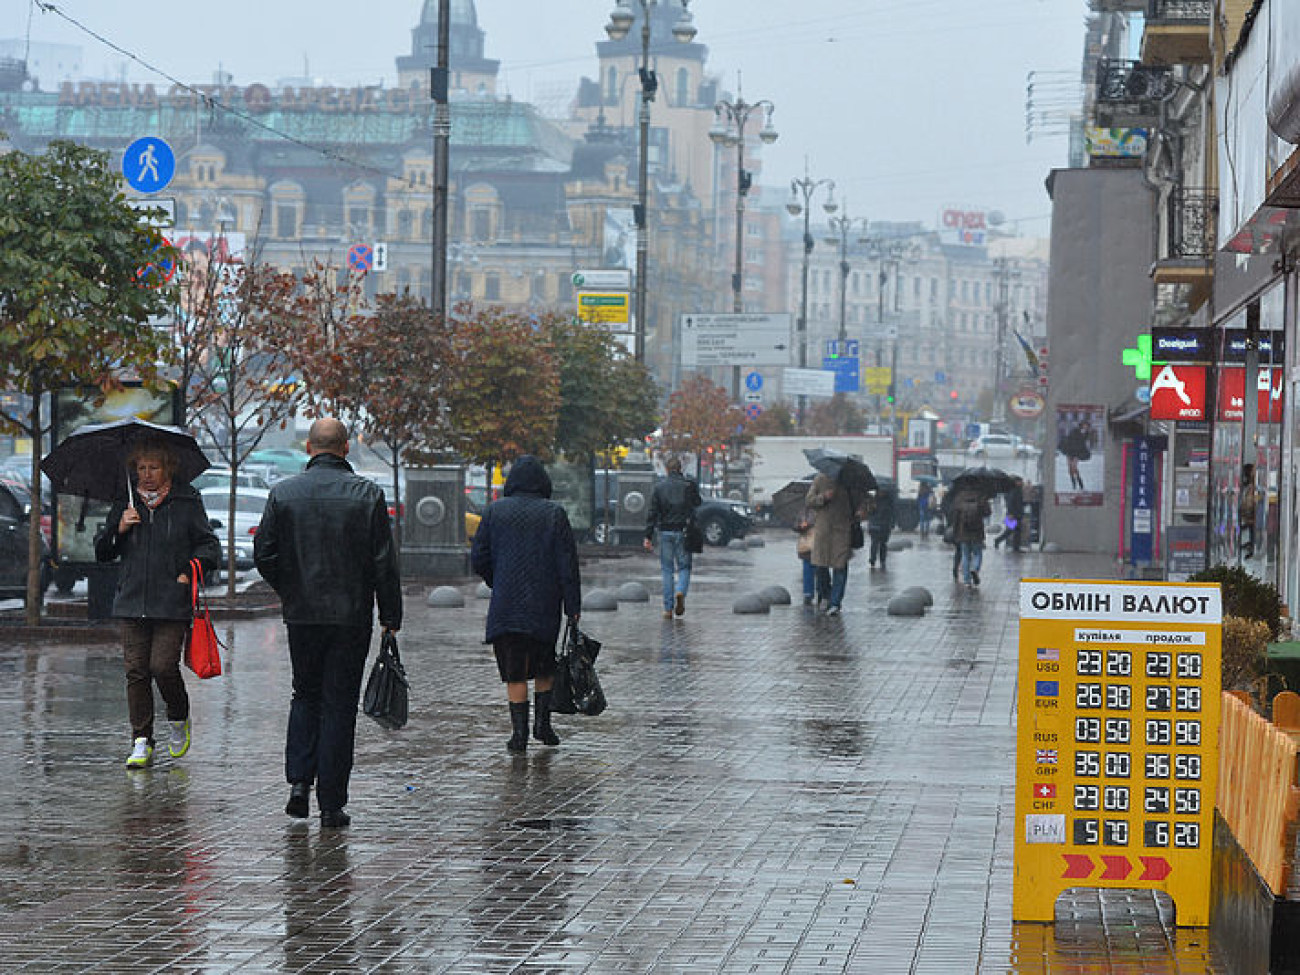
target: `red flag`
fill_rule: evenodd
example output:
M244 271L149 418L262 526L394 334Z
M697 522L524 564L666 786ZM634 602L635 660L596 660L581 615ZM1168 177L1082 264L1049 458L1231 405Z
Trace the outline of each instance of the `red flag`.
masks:
M1036 799L1056 799L1056 785L1053 783L1038 783L1033 786L1033 794Z

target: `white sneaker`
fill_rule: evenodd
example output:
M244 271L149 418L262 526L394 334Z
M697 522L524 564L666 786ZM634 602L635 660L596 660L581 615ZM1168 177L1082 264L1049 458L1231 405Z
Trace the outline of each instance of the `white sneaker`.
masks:
M126 761L127 768L144 768L150 764L153 756L153 748L146 737L134 738L133 751Z
M172 758L179 758L185 755L189 749L191 742L191 723L189 719L181 721L169 721L170 730L169 743L169 753Z

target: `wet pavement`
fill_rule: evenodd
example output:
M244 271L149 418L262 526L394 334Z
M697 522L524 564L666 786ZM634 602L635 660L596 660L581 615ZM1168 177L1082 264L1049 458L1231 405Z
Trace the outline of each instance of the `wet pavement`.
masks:
M971 591L950 581L950 549L935 540L892 555L887 573L854 561L843 615L828 618L801 607L792 534L772 532L768 546L700 555L684 620L661 620L657 560L641 554L584 565L584 589L642 580L652 599L584 617L583 626L605 645L598 664L611 708L598 718L557 716L561 747L508 755L509 717L490 651L480 642L487 603L467 580L463 609L432 609L410 594L401 645L412 683L412 722L394 734L361 717L348 830L284 817L283 740L290 680L282 627L274 617L219 625L231 645L222 678L190 683L196 734L190 755L133 773L122 766L130 747L120 655L114 644L17 646L0 630L0 970L44 972L905 972L1214 972L1207 931L1178 929L1150 895L1086 891L1060 902L1055 926L1011 922L1017 579L1023 576L1114 577L1113 563L1079 556L986 553L983 587ZM763 615L733 615L734 598L772 583L787 587L794 602ZM923 619L887 616L888 597L917 583L931 588L936 604Z

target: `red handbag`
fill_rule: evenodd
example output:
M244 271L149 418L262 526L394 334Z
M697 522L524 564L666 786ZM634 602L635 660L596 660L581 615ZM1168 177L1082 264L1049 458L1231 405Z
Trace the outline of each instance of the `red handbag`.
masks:
M184 650L184 663L201 679L216 677L222 673L219 642L212 622L208 605L203 589L203 578L201 564L196 558L190 561L190 578L193 612L193 619Z

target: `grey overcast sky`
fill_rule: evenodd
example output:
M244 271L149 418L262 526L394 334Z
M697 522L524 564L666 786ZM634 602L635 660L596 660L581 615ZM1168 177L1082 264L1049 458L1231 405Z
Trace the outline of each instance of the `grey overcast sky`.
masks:
M739 70L746 100L772 99L780 140L764 150L762 181L768 201L785 199L791 177L803 174L805 156L814 176L835 179L853 217L933 222L939 210L951 204L1001 211L1026 234L1046 235L1049 205L1042 183L1051 168L1066 164L1067 141L1063 134L1025 141L1026 80L1030 71L1078 77L1086 12L1086 0L740 0L693 0L699 42L709 45L708 69L733 93ZM219 66L239 83L268 82L305 73L331 84L395 82L394 56L406 52L424 0L222 0L218 3L137 4L119 0L53 0L58 9L143 60L187 82L210 82ZM550 113L562 109L580 77L596 75L595 42L602 38L613 0L475 0L489 58L500 59L502 87L517 99L537 102ZM30 36L32 40L79 44L90 77L160 80L54 13L41 11L29 0L0 0L0 40Z

